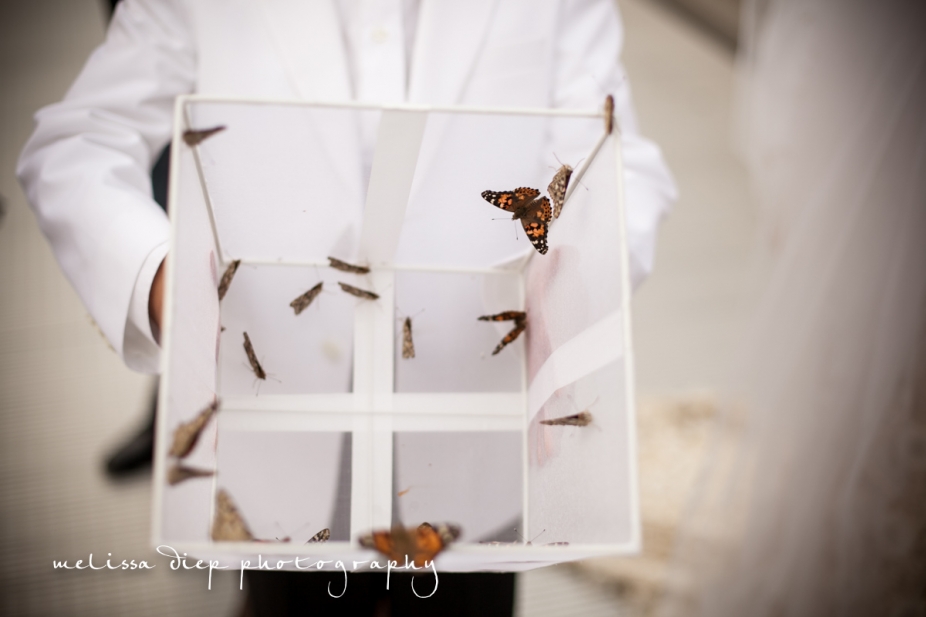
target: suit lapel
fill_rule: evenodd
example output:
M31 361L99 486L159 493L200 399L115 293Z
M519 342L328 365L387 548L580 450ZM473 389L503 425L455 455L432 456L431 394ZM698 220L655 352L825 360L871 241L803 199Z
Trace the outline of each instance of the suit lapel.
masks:
M480 51L484 45L498 0L473 0L459 1L437 0L422 0L413 51L408 101L412 103L444 105L454 105L459 103L467 85Z

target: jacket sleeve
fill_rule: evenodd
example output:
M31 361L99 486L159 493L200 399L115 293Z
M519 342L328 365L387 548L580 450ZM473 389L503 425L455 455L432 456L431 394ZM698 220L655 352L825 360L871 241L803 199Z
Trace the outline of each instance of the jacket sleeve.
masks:
M150 169L159 150L170 140L174 96L192 91L196 72L195 50L185 14L174 0L126 0L118 7L104 43L95 50L62 101L41 109L35 116L36 128L20 156L16 174L61 267L110 343L131 368L148 372L157 371L159 350L152 340L148 322L138 324L129 318L132 303L136 314L147 315L147 295L154 273L150 264L166 252L170 228L165 214L151 196Z
M624 167L624 181L631 280L635 288L652 271L658 226L662 217L677 198L677 189L658 146L640 135L632 103L629 83L619 59L623 43L623 29L615 2L611 0L563 0L559 22L561 33L557 38L553 100L556 107L588 108L588 101L599 101L602 105L607 94L613 94L615 101L615 113L621 136Z

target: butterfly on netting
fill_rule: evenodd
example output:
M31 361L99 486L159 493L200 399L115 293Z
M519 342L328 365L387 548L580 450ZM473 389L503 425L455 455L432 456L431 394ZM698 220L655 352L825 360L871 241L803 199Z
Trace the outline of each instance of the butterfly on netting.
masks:
M253 541L254 537L235 505L227 491L223 489L219 489L216 495L216 501L215 516L211 531L211 536L214 541Z
M403 332L402 355L403 359L411 359L415 358L415 349L412 334L412 322L410 317L406 317L403 323Z
M540 191L532 188L521 187L512 191L504 192L484 191L480 194L485 200L497 207L512 213L512 220L520 220L527 236L536 250L541 254L546 254L548 250L547 237L549 225L553 217L553 212L548 198L540 196Z
M552 426L577 426L581 427L588 426L593 420L592 414L588 411L583 411L579 413L557 418L546 420L541 420L540 424Z
M244 340L243 346L252 369L256 377L262 380L266 380L266 374L257 357L247 332L243 332Z
M540 424L550 426L570 426L585 427L591 425L595 419L589 409L599 401L598 396L590 405L588 409L572 414L560 417L538 421Z
M458 525L444 523L433 526L426 522L415 528L406 528L400 525L393 526L391 530L374 531L359 538L360 546L377 550L390 560L402 564L412 563L416 567L421 568L433 561L437 554L458 538L462 532Z
M167 470L167 481L170 486L174 486L190 479L199 478L212 477L216 473L212 470L204 469L186 466L180 463L176 463Z
M299 315L304 310L308 307L321 292L323 288L323 282L319 282L309 290L299 296L288 305L294 309L295 315Z
M479 316L478 320L485 321L515 321L515 327L507 334L503 338L491 354L496 356L502 349L515 340L525 331L527 324L527 316L525 312L512 310L492 315Z
M169 451L169 455L177 458L184 458L189 455L197 443L201 434L212 417L218 409L218 399L215 399L194 418L188 422L180 424L175 430L171 447Z

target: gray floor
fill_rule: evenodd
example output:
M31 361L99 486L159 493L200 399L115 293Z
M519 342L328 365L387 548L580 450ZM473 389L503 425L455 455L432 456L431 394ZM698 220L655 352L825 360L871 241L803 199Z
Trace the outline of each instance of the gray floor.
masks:
M99 0L34 0L0 3L0 191L8 206L0 224L0 511L0 613L7 615L233 615L240 600L235 573L219 574L208 592L204 573L171 572L149 547L150 484L146 477L114 485L101 474L102 454L120 440L141 416L149 395L150 380L127 370L108 347L56 265L15 180L13 166L30 129L33 111L61 97L87 55L103 36L104 15ZM635 324L641 397L662 397L712 386L721 376L750 297L748 258L751 252L754 222L742 171L728 145L732 60L729 51L659 5L642 0L621 0L627 31L626 59L644 129L661 143L680 183L683 198L663 231L656 273L635 300ZM520 576L517 614L527 616L622 614L619 598L564 565ZM54 571L51 561L85 559L92 552L95 558L151 559L160 565L153 571Z

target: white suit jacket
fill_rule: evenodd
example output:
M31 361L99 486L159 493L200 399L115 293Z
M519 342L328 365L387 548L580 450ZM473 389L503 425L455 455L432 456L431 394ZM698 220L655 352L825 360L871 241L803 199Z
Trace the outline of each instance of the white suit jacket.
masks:
M169 238L168 218L151 197L150 170L159 151L170 139L174 96L185 93L340 101L353 99L340 22L333 0L126 0L115 16L105 41L93 54L62 102L47 107L36 113L36 130L24 149L17 169L20 181L61 266L106 337L131 368L153 373L158 367L158 347L139 340L128 317L136 286L143 291L143 310L147 305L146 295ZM411 60L407 99L414 104L582 108L600 107L607 93L614 93L624 152L626 197L632 276L636 284L651 270L658 221L675 198L675 186L656 146L639 135L619 55L623 36L614 0L421 0Z

